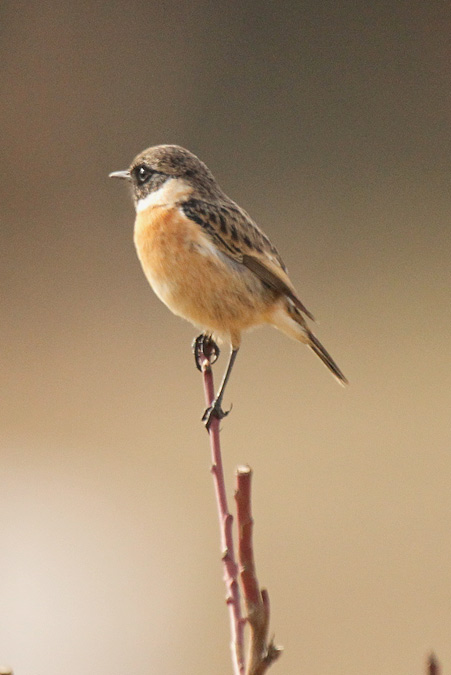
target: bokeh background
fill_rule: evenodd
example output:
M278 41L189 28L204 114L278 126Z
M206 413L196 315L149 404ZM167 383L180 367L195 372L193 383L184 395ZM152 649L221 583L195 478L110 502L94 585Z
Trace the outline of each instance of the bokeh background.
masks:
M204 392L189 349L196 330L168 312L152 293L139 266L132 243L133 207L125 185L106 179L109 171L126 168L135 154L153 143L178 143L191 149L207 163L226 192L250 212L280 249L302 299L318 318L317 333L352 383L343 390L308 350L268 328L247 335L224 403L235 404L223 427L225 466L232 502L234 466L248 462L254 469L255 544L260 582L268 587L272 602L272 630L286 651L274 674L421 673L432 648L449 672L451 666L450 191L450 6L443 2L344 1L230 2L81 2L3 2L0 11L2 168L1 195L2 357L0 559L0 661L13 667L16 675L155 673L230 673L229 638L207 436L200 422Z

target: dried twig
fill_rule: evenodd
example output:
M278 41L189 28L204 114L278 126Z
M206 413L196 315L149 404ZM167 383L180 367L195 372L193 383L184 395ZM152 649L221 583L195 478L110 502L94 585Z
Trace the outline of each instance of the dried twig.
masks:
M266 590L260 590L256 575L253 552L251 502L251 479L252 473L250 467L239 467L237 471L237 489L235 495L237 507L238 534L238 548L241 584L246 605L247 617L251 632L247 668L244 657L244 620L241 613L240 594L238 582L238 566L235 559L232 532L233 519L228 509L220 445L219 429L220 419L213 415L208 427L212 458L212 473L214 480L218 511L223 554L224 576L227 592L226 599L229 609L232 639L232 658L235 675L263 675L269 667L279 656L282 650L274 645L273 640L268 643L269 616L269 598ZM207 407L212 405L215 394L211 365L216 361L219 351L214 342L208 336L201 336L194 342L194 349L196 364L202 373Z
M253 521L251 510L251 486L252 472L250 467L245 466L237 468L237 489L235 495L237 507L238 537L238 555L240 567L240 576L251 633L246 675L263 675L274 661L280 656L282 649L274 644L272 638L268 644L269 618L270 614L269 597L265 589L260 589L256 573L254 558L252 533Z
M214 482L218 509L224 577L226 588L226 600L229 610L232 641L231 640L232 659L235 675L244 675L245 671L244 652L244 622L241 612L240 595L238 581L238 568L235 557L232 532L233 518L228 509L223 468L220 446L219 427L219 418L212 417L208 430L210 441L212 464L211 470ZM202 371L206 403L208 407L212 404L215 394L211 364L216 359L217 349L212 341L206 339L200 343L200 349L195 354L199 367Z
M428 658L427 669L427 675L440 675L440 670L438 662L434 654L435 653L431 653Z

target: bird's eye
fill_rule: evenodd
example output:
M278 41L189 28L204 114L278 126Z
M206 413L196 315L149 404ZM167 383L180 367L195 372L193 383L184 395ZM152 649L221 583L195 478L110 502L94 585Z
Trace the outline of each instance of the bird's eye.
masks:
M143 164L143 165L138 166L135 171L136 179L137 177L137 182L142 185L147 182L154 172L147 166Z

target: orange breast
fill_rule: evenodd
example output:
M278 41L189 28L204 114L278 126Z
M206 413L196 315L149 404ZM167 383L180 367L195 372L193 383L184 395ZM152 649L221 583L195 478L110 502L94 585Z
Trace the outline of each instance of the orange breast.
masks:
M135 224L134 239L138 255L147 278L156 294L174 313L183 317L200 327L224 335L237 335L243 330L264 321L263 314L268 308L267 299L261 295L262 286L252 273L219 254L210 240L198 225L184 216L177 208L154 207L138 213Z
M135 224L134 239L138 255L144 270L152 285L156 282L164 283L172 277L179 266L187 263L187 244L196 236L196 232L189 221L181 216L177 209L164 207L154 207L138 213Z
M193 283L195 288L200 280L206 273L200 269L205 263L204 256L196 255L196 251L201 244L202 233L198 225L183 216L177 208L159 207L154 207L137 214L134 236L137 253L149 282L156 293L175 313L179 314L180 307L193 291Z

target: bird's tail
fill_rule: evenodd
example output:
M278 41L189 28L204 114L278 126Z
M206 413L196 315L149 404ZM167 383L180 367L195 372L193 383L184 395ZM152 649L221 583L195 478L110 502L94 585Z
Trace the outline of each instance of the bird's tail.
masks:
M307 344L328 368L341 384L347 384L348 380L344 375L333 359L310 329L300 311L292 303L288 301L287 306L279 307L272 317L272 321L273 325L282 331L288 336Z
M322 361L326 365L339 381L342 384L348 384L348 380L344 375L331 356L312 332L308 328L307 330L308 341L307 344L312 350Z

